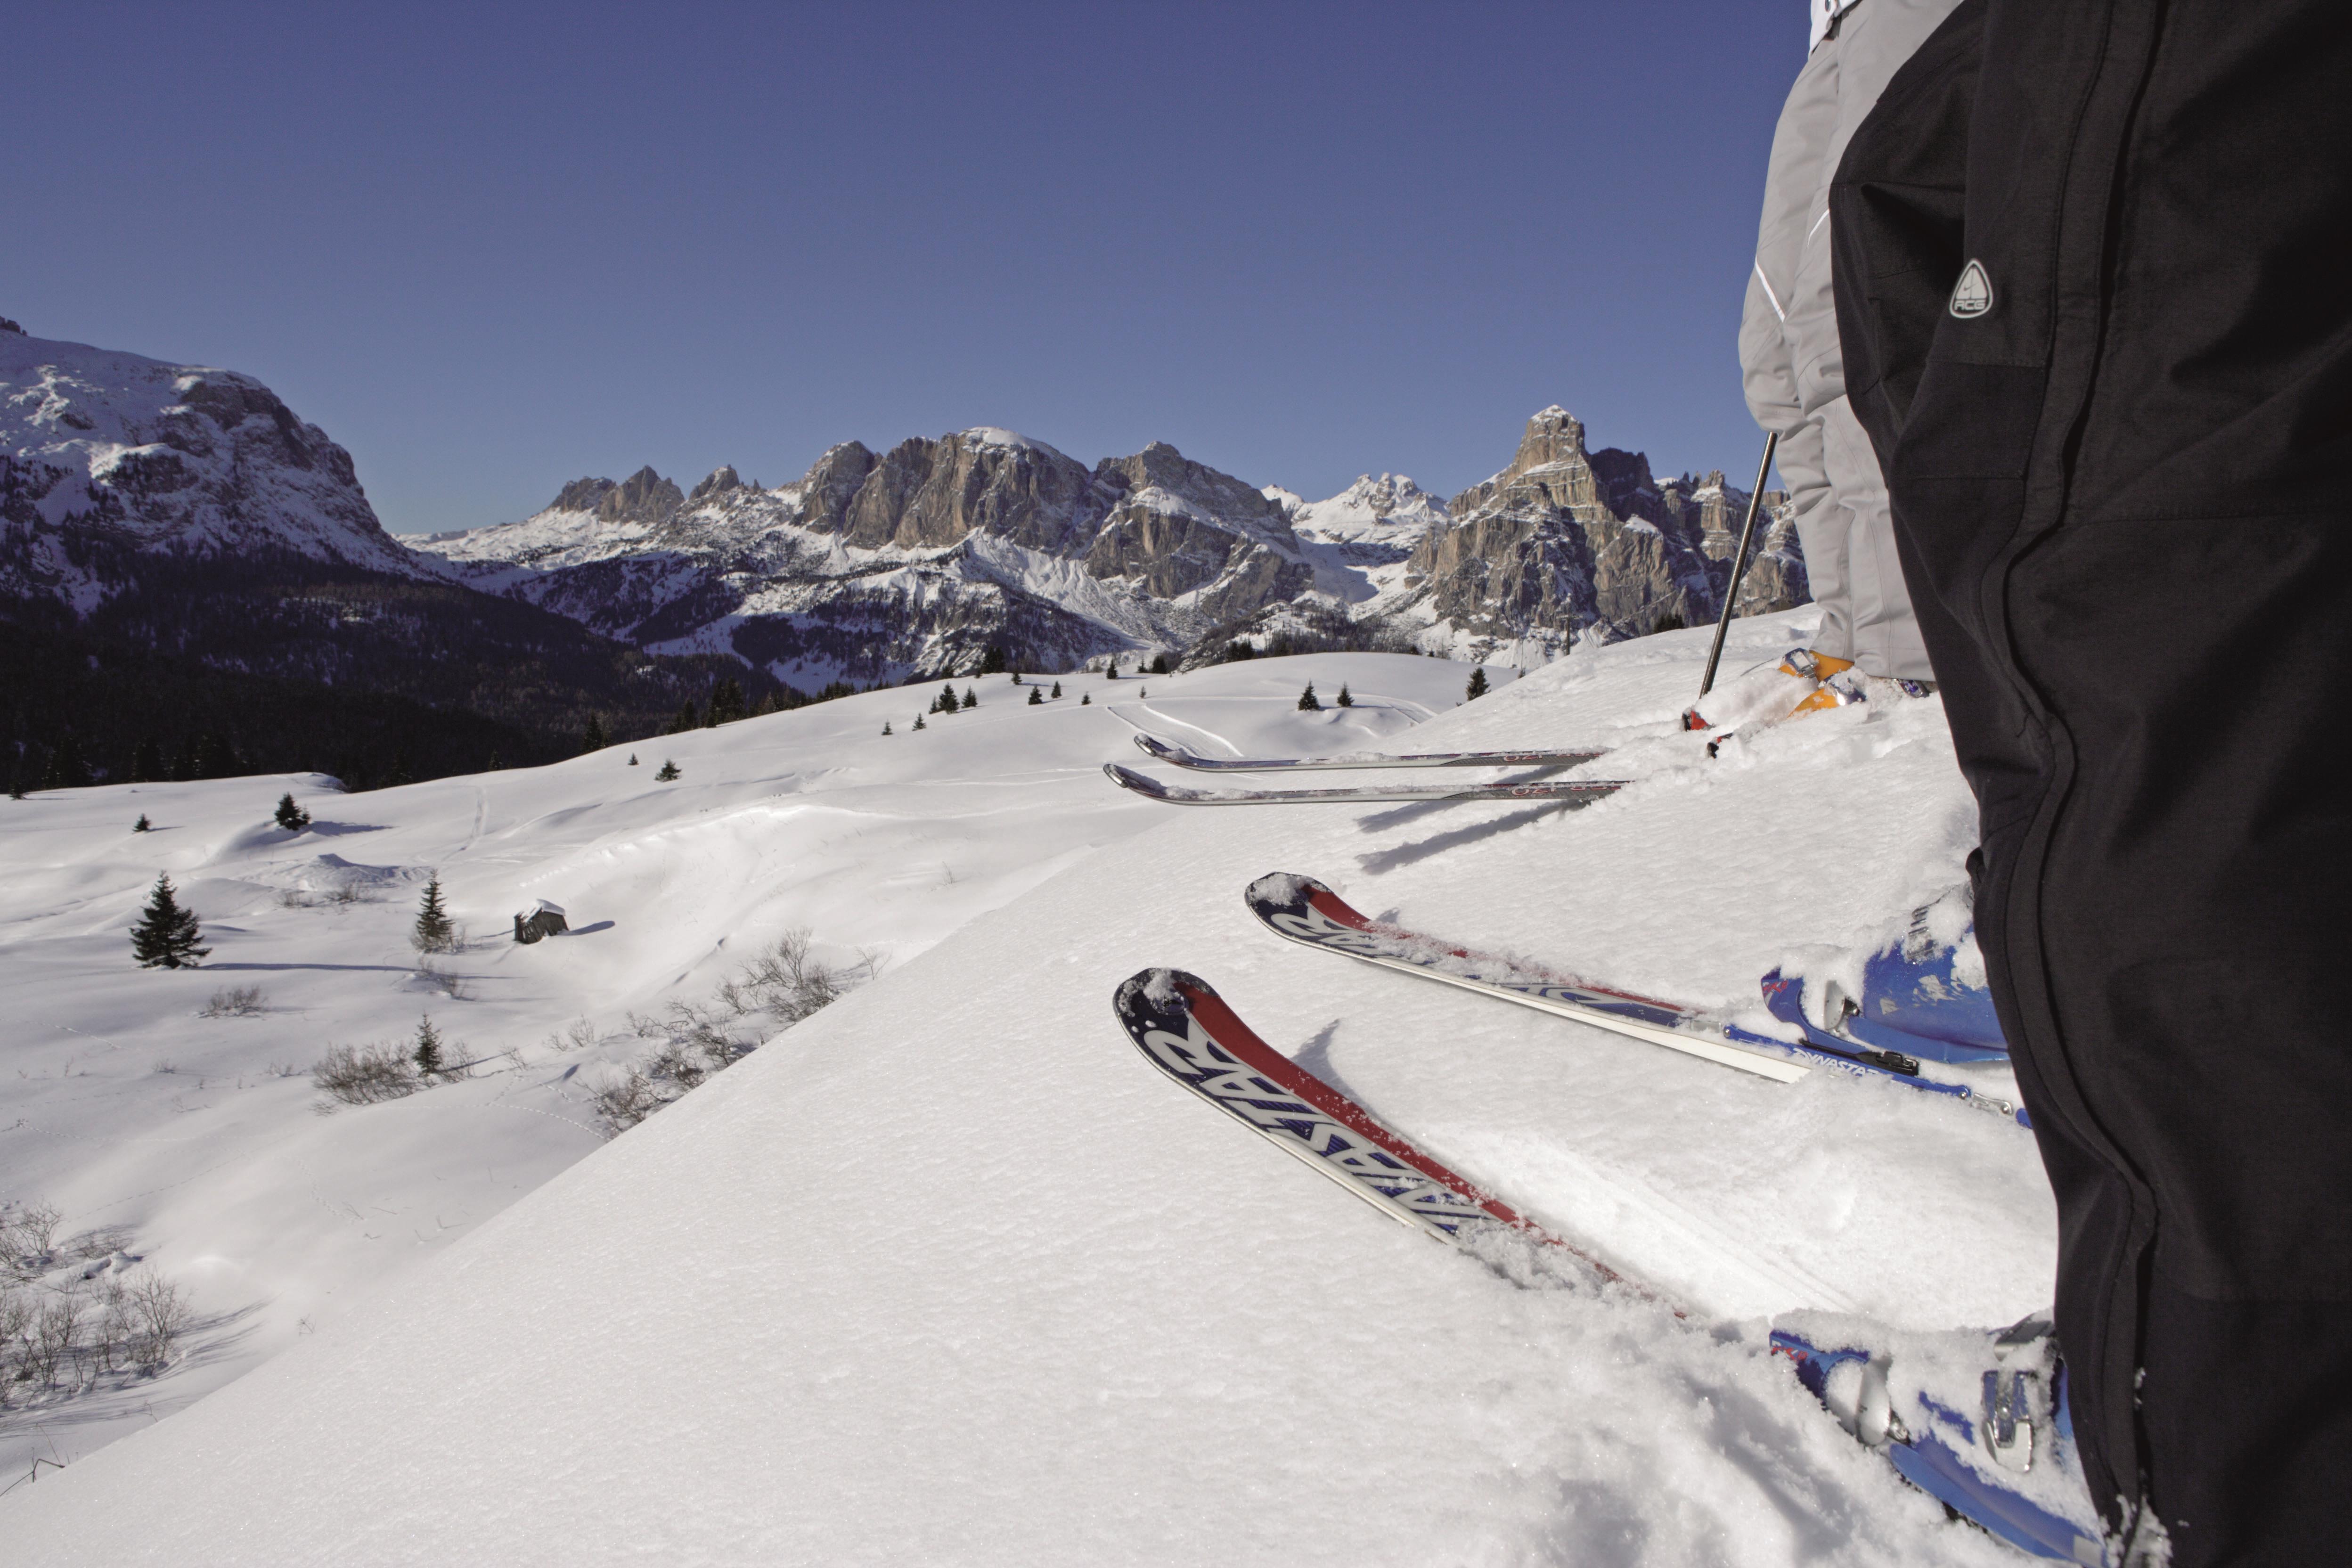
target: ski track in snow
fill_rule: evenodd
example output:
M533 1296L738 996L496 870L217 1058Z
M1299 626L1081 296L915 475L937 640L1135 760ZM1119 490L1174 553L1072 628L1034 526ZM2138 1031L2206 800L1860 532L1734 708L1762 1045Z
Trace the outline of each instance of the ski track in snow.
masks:
M1861 1310L1921 1328L2007 1321L2046 1302L2053 1217L2029 1137L1902 1088L1819 1073L1789 1087L1272 940L1240 905L1255 875L1300 870L1422 930L1707 1006L1752 1007L1757 974L1786 957L1875 939L1957 878L1973 820L1934 700L1843 710L1750 736L1717 763L1675 728L1710 636L1703 627L1574 656L1464 707L1459 663L1370 654L1262 660L1147 681L1148 704L1074 676L1050 708L992 678L980 709L907 731L929 688L874 694L532 769L339 798L299 778L112 787L10 803L0 818L0 931L21 1077L0 1084L0 1197L56 1201L69 1229L115 1222L230 1330L151 1385L163 1422L128 1405L69 1428L0 1409L0 1486L55 1446L73 1463L0 1499L0 1530L41 1563L2011 1563L1840 1433L1762 1348L1768 1317L1800 1305ZM1386 1221L1154 1079L1110 1018L1113 985L1150 963L1202 973L1271 1042L1307 1057L1459 1171L1695 1306L1694 1321L1584 1288L1524 1289ZM1183 813L1123 795L1098 776L1139 721L1246 754L1609 742L1628 790L1575 813L1486 805ZM833 961L877 948L883 975L609 1145L586 1136L588 1085L644 1049L623 1016L708 996L761 947L802 925ZM486 1065L471 1081L322 1118L303 1072L330 1042L401 1037L425 1010ZM215 940L212 968L177 974L131 970L124 935L157 868L170 868ZM418 987L403 938L428 867L478 941L453 960L471 999ZM252 828L287 786L316 814L367 826L364 868L322 861L352 838ZM577 934L526 948L504 941L506 915L542 896L566 906ZM1801 612L1738 626L1731 668L1802 640ZM261 980L273 1010L257 1018L194 1017L213 989ZM346 877L381 901L289 909L279 895ZM1306 679L1360 707L1296 711ZM551 1037L583 1016L599 1037L583 1049Z

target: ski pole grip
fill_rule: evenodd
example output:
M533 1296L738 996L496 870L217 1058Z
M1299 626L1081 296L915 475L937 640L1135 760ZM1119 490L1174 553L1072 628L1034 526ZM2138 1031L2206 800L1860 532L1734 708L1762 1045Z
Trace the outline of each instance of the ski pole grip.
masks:
M1711 690L1748 560L1753 533L1760 510L1762 494L1777 450L1778 432L1768 433L1762 457L1748 506L1722 606L1699 691L1702 700Z

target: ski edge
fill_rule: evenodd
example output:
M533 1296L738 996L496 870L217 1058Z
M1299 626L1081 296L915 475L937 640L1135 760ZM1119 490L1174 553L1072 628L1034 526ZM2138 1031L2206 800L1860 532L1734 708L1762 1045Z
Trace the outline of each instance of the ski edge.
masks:
M1811 1068L1782 1054L1633 1019L1593 1007L1523 992L1495 982L1450 973L1404 959L1361 952L1318 942L1283 929L1265 915L1256 890L1265 882L1279 877L1306 890L1310 903L1318 893L1355 920L1329 917L1370 935L1407 935L1401 931L1385 931L1318 880L1299 874L1274 873L1253 883L1244 896L1255 915L1276 935L1313 950L1335 953L1418 978L1431 980L1602 1029L1780 1082L1790 1084L1809 1075ZM1595 988L1564 976L1547 976L1555 983L1589 990ZM1644 998L1648 1005L1672 1011L1682 1010Z
M1125 790L1166 804L1204 806L1266 805L1339 805L1460 801L1589 803L1623 788L1626 781L1537 781L1516 784L1465 784L1458 785L1411 785L1319 788L1295 790L1206 790L1169 784L1116 763L1103 763L1105 774Z
M1213 758L1139 730L1132 738L1138 749L1156 761L1190 770L1211 772L1270 772L1528 766L1567 767L1591 762L1605 754L1605 749L1534 750L1513 752L1416 753L1360 753L1338 758L1307 756L1294 758Z

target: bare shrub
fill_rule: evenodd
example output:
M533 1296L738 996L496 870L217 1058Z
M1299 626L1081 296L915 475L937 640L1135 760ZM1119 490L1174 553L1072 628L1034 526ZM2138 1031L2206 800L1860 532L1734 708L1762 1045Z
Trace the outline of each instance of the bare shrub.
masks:
M856 963L835 967L824 964L812 957L812 935L804 927L787 931L769 950L758 955L736 979L720 986L719 1000L739 1016L763 1012L789 1027L814 1014L878 972L880 963L874 953L863 953Z
M593 1103L609 1135L616 1136L755 1049L758 1038L740 1037L729 1027L733 1021L763 1015L790 1028L877 973L880 960L868 952L848 965L829 966L813 958L810 932L794 929L720 987L716 1005L674 1000L661 1017L627 1014L630 1027L641 1037L662 1041L658 1048L598 1090Z
M362 1105L401 1098L416 1091L422 1085L416 1065L406 1049L397 1044L333 1047L311 1070L312 1084L331 1098L347 1104Z
M142 1267L131 1272L122 1288L131 1331L131 1352L138 1365L152 1369L167 1363L185 1331L193 1314L192 1306L178 1285L151 1268Z
M52 1205L37 1201L10 1205L0 1211L0 1266L28 1279L47 1264L54 1247L55 1235L62 1213Z
M319 901L315 895L306 889L299 888L289 888L280 891L278 900L281 907L291 909L303 909L314 907Z
M466 978L434 963L429 959L420 959L415 972L415 977L454 1000L465 1000L470 998L470 987Z
M605 1124L608 1136L615 1136L638 1124L667 1103L667 1098L642 1067L633 1065L618 1075L613 1076L594 1094L591 1102L597 1117Z
M265 991L257 984L218 989L199 1015L208 1018L253 1016L267 1012Z

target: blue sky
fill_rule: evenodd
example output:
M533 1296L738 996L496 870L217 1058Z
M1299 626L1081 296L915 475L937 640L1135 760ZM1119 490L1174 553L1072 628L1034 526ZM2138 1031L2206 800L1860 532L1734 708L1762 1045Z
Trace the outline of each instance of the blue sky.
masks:
M1560 0L1555 4L1089 4L107 5L17 6L10 16L11 243L0 258L0 310L37 333L253 373L348 447L386 526L404 532L508 521L538 509L569 479L652 465L687 484L723 461L770 485L795 478L827 445L1004 425L1092 461L1160 439L1245 479L1323 496L1365 471L1401 471L1449 494L1503 465L1528 413L1557 401L1582 416L1595 443L1643 448L1662 471L1723 467L1746 483L1761 440L1740 403L1735 337L1772 121L1804 50L1798 0Z

